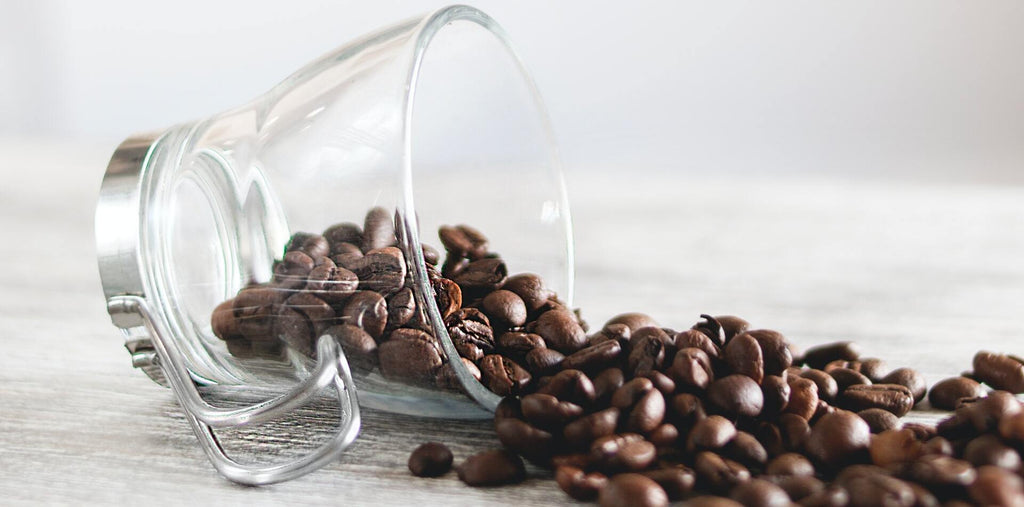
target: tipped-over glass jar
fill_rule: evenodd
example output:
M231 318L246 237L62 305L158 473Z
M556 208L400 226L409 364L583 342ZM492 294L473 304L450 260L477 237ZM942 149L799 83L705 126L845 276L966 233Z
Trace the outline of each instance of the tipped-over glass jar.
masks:
M503 395L513 393L560 354L571 352L582 332L572 311L573 253L568 203L548 119L535 87L500 27L477 9L457 5L375 32L318 59L247 105L157 133L130 138L117 149L108 168L97 207L96 226L100 271L110 314L125 335L133 364L174 390L205 450L220 472L233 481L258 484L290 479L330 462L357 436L360 406L422 416L487 417ZM332 385L342 407L341 427L329 442L297 460L277 464L241 464L225 454L213 430L261 422L285 415ZM200 386L216 386L223 393L273 393L254 405L222 407L204 398ZM529 351L546 346L548 351L528 362Z

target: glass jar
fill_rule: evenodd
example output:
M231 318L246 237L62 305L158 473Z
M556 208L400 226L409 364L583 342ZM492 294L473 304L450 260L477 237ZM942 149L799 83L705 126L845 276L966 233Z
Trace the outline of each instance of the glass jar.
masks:
M100 271L109 312L124 333L133 364L174 391L217 470L233 481L260 484L289 479L330 462L356 437L360 406L420 416L464 418L488 417L501 397L477 380L479 374L460 355L448 331L455 305L445 290L459 290L479 308L479 289L472 282L444 283L476 262L487 272L536 273L558 297L547 304L569 307L573 295L573 252L569 208L548 118L535 86L501 28L488 16L472 7L454 6L377 31L319 58L249 104L204 119L128 139L116 150L105 176L95 217ZM332 441L296 461L271 465L243 465L225 455L213 431L281 417L333 384L342 407L342 424ZM478 229L489 237L489 246L478 252L450 253L447 266L434 256L443 247L436 234L441 225L473 227L446 229L464 240ZM384 353L396 328L411 339L428 340L443 364L430 366L430 375L409 374L422 344ZM196 386L216 386L221 394L267 393L266 400L226 409L208 402ZM489 252L501 252L502 264Z

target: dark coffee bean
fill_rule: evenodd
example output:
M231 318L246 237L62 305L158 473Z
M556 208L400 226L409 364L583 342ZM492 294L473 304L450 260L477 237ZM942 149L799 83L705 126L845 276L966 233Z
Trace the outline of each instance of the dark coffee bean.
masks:
M470 486L476 487L495 486L522 482L526 476L524 463L517 455L505 450L491 450L468 456L458 468L459 479Z
M669 423L663 423L648 433L648 440L657 447L661 448L674 447L678 442L680 433L678 427Z
M788 403L791 392L791 389L786 379L780 376L768 375L763 379L761 387L764 404L761 413L764 417L771 418L778 416L784 410Z
M764 375L764 361L760 345L755 338L749 334L742 334L730 340L724 349L723 354L725 362L733 373L745 375L753 379L756 383L760 384Z
M684 427L689 427L701 420L707 417L706 413L700 398L689 393L677 394L672 399L671 407L674 420Z
M365 215L363 230L363 240L360 246L364 252L392 246L396 245L396 239L393 219L392 214L382 207L374 207Z
M545 305L554 295L551 291L545 288L542 279L536 275L532 274L519 274L508 278L502 288L518 295L523 301L526 307L529 312L535 312Z
M595 345L606 341L613 340L617 341L623 345L628 344L631 334L629 328L623 324L614 324L606 326L596 333L588 337L588 346Z
M888 366L884 360L877 358L864 358L859 360L860 364L859 372L867 377L874 383L888 383L880 381L889 373Z
M996 435L989 434L976 437L968 443L963 453L963 458L976 467L991 465L998 466L1009 471L1019 471L1021 467L1021 458L1017 451L1006 445Z
M605 323L606 329L609 325L618 324L624 324L633 332L645 327L659 327L659 324L649 315L635 312L619 314Z
M668 505L668 497L664 490L654 481L642 475L633 473L615 475L600 492L598 502L601 507L660 507Z
M509 418L504 418L495 422L495 432L499 440L505 448L514 452L531 461L542 464L547 463L555 449L555 440L552 433L521 420Z
M462 302L462 292L458 284L451 280L446 278L437 278L430 283L432 287L436 304L442 319L447 318L461 308Z
M812 368L823 369L826 364L836 360L855 361L860 357L860 348L854 342L835 342L808 348L804 354L804 363Z
M449 226L441 226L439 229L439 237L444 247L450 256L459 257L466 257L474 260L486 256L488 252L488 242L486 237L477 230L465 225L458 225L453 227Z
M211 318L211 327L214 335L223 340L228 340L239 339L243 337L236 318L234 308L234 299L228 299L217 306L212 313Z
M438 344L432 336L420 330L402 328L396 330L391 334L389 339L378 346L378 352L381 374L387 378L424 383L432 381L443 362Z
M761 329L748 331L745 334L752 336L761 348L764 365L764 374L769 375L780 375L788 368L792 365L792 355L788 347L785 337L780 333L773 330Z
M548 347L559 351L565 354L570 354L582 348L586 343L586 333L579 325L575 317L571 312L563 310L550 310L540 315L536 322L535 332L543 338Z
M748 469L741 464L707 451L697 453L694 462L694 469L697 475L699 486L716 493L727 493L739 484L750 480L751 475Z
M969 378L959 376L945 379L933 385L928 396L929 401L933 408L944 410L954 410L962 398L976 398L985 396L986 391L982 385L975 381Z
M742 504L731 499L725 497L710 495L700 495L694 497L688 498L684 504L688 507L742 507Z
M595 441L591 447L591 455L597 467L608 473L634 472L644 470L652 464L657 456L656 447L639 435L633 435L637 438L615 438L619 436L606 437Z
M395 247L386 247L369 251L361 258L350 262L346 267L354 273L359 279L359 289L375 291L384 295L388 295L395 292L403 287L406 275L406 264L404 256L401 250Z
M272 330L273 335L293 349L301 354L312 357L315 351L314 343L315 329L312 323L305 315L290 307L281 306L274 320Z
M875 434L894 429L898 429L900 425L899 417L887 410L879 408L870 408L858 412L857 414L868 423L871 432Z
M967 404L966 413L974 429L978 432L988 432L997 428L1000 420L1005 417L1022 412L1022 405L1011 393L1004 391L994 391L987 396Z
M435 266L439 263L440 259L440 255L438 251L434 248L426 244L421 244L421 250L425 264L429 266Z
M927 440L922 447L921 451L922 455L934 455L953 456L953 447L951 442L943 437L936 436Z
M704 320L692 326L691 331L698 333L704 336L708 341L716 346L723 346L727 340L725 330L721 323L714 317L702 313L701 318ZM688 346L695 346L693 345L685 345Z
M739 317L728 315L721 315L714 317L722 327L724 332L726 341L728 341L737 336L747 331L750 325L747 321Z
M343 243L354 245L361 245L363 236L362 229L358 225L351 223L341 223L331 226L323 232L323 236L330 245L330 254L334 255L342 252L336 251L336 245Z
M561 401L551 395L534 393L522 397L521 404L522 413L525 420L539 427L546 428L562 426L583 414L583 409L578 405L565 401Z
M913 505L915 507L940 507L940 503L938 499L928 488L914 482L907 481L906 484L912 489L914 498Z
M616 363L622 351L622 347L618 341L607 341L599 344L583 348L573 353L566 357L562 364L562 368L575 369L590 372L601 370Z
M794 501L798 502L803 499L820 492L825 489L825 483L815 477L807 475L785 475L768 477L784 491Z
M595 397L594 385L588 376L584 373L578 370L563 370L552 377L551 381L536 391L537 393L550 394L564 401L568 401L585 407L590 405L593 401Z
M977 476L976 470L968 462L947 456L933 454L922 456L908 465L905 471L906 478L924 485L934 490L950 493L957 493L974 481Z
M585 470L589 470L592 465L589 453L572 453L570 454L562 454L556 455L551 458L551 468L557 469L558 467L567 466L578 468Z
M333 337L340 343L350 364L365 370L369 369L376 365L377 361L378 344L372 337L361 328L347 324L339 324L326 329L324 333Z
M665 402L664 395L656 389L653 389L644 395L633 405L631 409L623 410L625 421L625 426L627 430L646 433L652 431L659 426L664 419L665 411Z
M388 312L387 327L391 328L395 328L403 326L410 322L415 315L417 310L414 295L411 288L406 287L390 296L386 301Z
M502 259L487 257L472 261L462 270L452 275L452 280L458 284L464 296L471 300L482 297L488 293L501 287L507 278L508 272L506 264Z
M840 394L846 391L849 387L857 385L871 385L872 383L867 377L852 369L848 368L834 368L828 371L836 382L838 387L838 391Z
M745 417L754 417L761 413L764 402L763 394L759 385L751 378L745 375L733 374L716 380L707 387L707 399L710 403L710 408L730 418Z
M902 429L908 430L912 432L917 440L924 442L936 436L937 432L934 426L935 425L912 422L908 422L902 425Z
M674 339L677 349L690 348L697 348L703 351L712 359L718 359L720 355L719 347L706 335L702 332L695 330L686 330L676 334Z
M640 472L640 474L656 482L666 493L670 501L677 501L687 496L693 491L696 480L696 475L693 470L682 465L677 465Z
M501 334L497 338L496 343L498 350L503 354L515 358L524 358L532 350L546 347L544 340L538 334L509 331Z
M784 449L788 451L802 451L811 432L811 427L807 420L798 415L789 413L779 415L777 424Z
M435 385L443 389L462 390L463 386L456 373L451 362L447 362L443 364L435 378ZM475 381L480 382L482 375L479 369L474 362L461 356L459 360L464 367Z
M766 421L759 421L754 427L752 431L765 448L768 453L769 457L780 455L788 451L785 445L780 431L777 425Z
M1017 356L981 351L974 356L973 362L974 374L977 379L999 390L1004 390L1015 394L1024 393L1024 360Z
M649 379L643 378L634 378L615 391L611 399L611 405L622 410L627 410L636 404L642 398L647 394L655 390L653 384Z
M488 318L481 312L474 308L462 308L448 316L444 321L452 341L461 356L477 361L486 355L494 352L494 340L493 331L489 324Z
M752 479L738 485L731 491L730 496L732 499L748 507L786 507L790 505L790 498L788 494L778 486L766 480L760 479Z
M544 375L554 373L560 368L565 356L561 353L555 350L544 347L538 347L527 353L525 357L525 363L528 370L535 375Z
M888 430L873 436L869 447L871 459L874 464L882 467L886 467L893 464L907 463L916 459L922 454L922 443L915 436L911 430Z
M817 385L812 380L803 378L798 378L789 383L791 391L789 398L789 402L783 412L795 414L806 420L810 420L816 411L818 403L818 390Z
M737 431L735 426L726 418L717 415L713 415L696 422L693 426L687 438L687 450L691 452L699 450L712 450L721 449L735 438Z
M684 348L677 352L668 373L679 388L686 390L699 392L705 390L713 379L713 371L708 357L702 350L695 348Z
M412 452L408 460L408 467L412 474L419 477L436 477L447 473L451 468L453 460L453 455L449 448L443 444L438 442L431 442L420 445Z
M916 499L912 488L905 482L896 478L878 474L872 474L852 478L844 484L844 488L851 492L849 506L853 507L902 506L909 507L913 506Z
M305 289L315 296L331 304L343 303L357 289L359 282L356 274L342 267L337 267L333 261L325 258L323 263L319 264L308 273Z
M509 358L495 354L483 356L479 363L483 382L493 392L501 396L505 396L522 393L533 377L527 371Z
M272 332L275 316L279 311L279 305L289 293L276 288L258 286L246 288L238 292L234 300L233 306L238 332L247 340L255 342L269 342L278 340Z
M800 371L800 377L812 380L818 386L818 398L830 403L834 402L839 392L839 386L834 377L822 370L814 369L808 369Z
M764 466L768 459L767 451L754 435L743 431L737 431L736 435L733 439L723 450L722 455L749 467L755 467L760 468Z
M917 371L910 368L897 368L881 379L878 383L883 384L896 384L904 386L908 388L912 394L915 403L923 400L927 390L927 385L923 376Z
M643 328L631 337L630 349L627 361L627 371L635 375L642 375L662 368L666 357L666 345L662 337L651 334L642 334L642 330L649 329L664 334L659 328Z
M1019 506L1024 504L1024 480L1019 476L1009 471L993 466L982 466L977 471L977 479L967 488L971 499L981 505Z
M848 410L860 411L872 408L879 408L891 412L898 417L901 417L910 411L914 402L912 392L904 386L896 384L875 384L871 385L856 385L848 387L841 395L841 405Z
M791 452L779 455L772 459L767 465L764 472L769 475L780 476L813 476L815 472L814 465L801 454Z
M332 244L332 247L330 260L340 267L348 269L348 266L352 265L358 261L363 257L363 253L358 245L343 242Z
M630 332L630 337L627 345L631 350L637 348L640 342L650 339L654 339L660 342L666 347L675 347L674 337L676 333L667 331L663 328L652 326L647 326Z
M566 425L563 434L568 443L576 447L585 447L598 438L613 434L617 424L620 412L617 408L609 408L582 417Z
M1014 414L999 418L998 431L1001 437L1010 442L1018 444L1024 442L1024 411Z
M285 252L296 251L300 251L314 259L329 255L330 248L327 240L322 235L303 232L298 232L293 234L285 248Z
M575 500L584 501L592 501L596 499L602 489L606 486L608 479L605 475L598 472L587 473L583 470L577 467L569 466L558 466L555 472L555 480L559 487L568 495Z
M369 334L379 341L387 325L387 309L386 300L379 293L371 291L358 291L349 298L339 316L342 323L354 325L362 328Z
M314 259L307 254L298 250L294 250L285 254L282 261L276 264L274 268L274 272L273 281L280 287L287 290L297 290L301 289L305 286L307 277L315 265Z
M806 507L846 507L849 503L850 499L850 495L845 488L837 485L830 485L819 491L811 494L798 501L800 505Z
M300 292L292 295L285 301L284 305L289 308L297 311L307 318L311 324L314 339L320 335L324 330L335 322L335 311L328 303L312 294L308 292Z
M812 425L823 416L832 413L839 409L830 405L823 400L819 400L814 414L809 422Z
M497 290L484 297L481 304L484 311L494 324L507 328L522 326L526 322L527 316L527 310L525 304L521 298L513 292L506 290Z
M854 413L842 411L822 417L813 427L805 445L808 454L820 462L830 467L837 467L843 464L861 462L867 453L871 438L870 429L865 421Z

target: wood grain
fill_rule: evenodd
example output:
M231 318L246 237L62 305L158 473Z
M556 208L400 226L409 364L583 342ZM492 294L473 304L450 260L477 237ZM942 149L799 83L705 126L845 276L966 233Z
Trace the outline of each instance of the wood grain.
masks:
M570 181L577 236L577 304L593 324L622 311L646 310L668 326L689 326L702 312L743 314L757 326L778 329L802 346L840 338L860 341L868 354L922 370L931 383L969 368L971 355L980 348L1020 353L1024 326L1024 189L976 184L857 182L806 179L774 181L757 177L723 180L686 173L622 173L574 174ZM533 469L526 485L494 489L466 489L452 474L437 480L411 478L404 465L410 450L421 441L440 440L450 444L458 458L497 444L488 423L424 419L368 411L360 439L340 461L307 477L272 487L249 488L232 485L216 475L202 454L169 391L158 386L130 366L119 335L105 314L92 241L92 212L108 147L78 147L40 143L0 148L0 227L6 239L0 246L0 338L0 498L4 504L72 503L271 504L423 505L554 504L567 500L543 471ZM308 410L278 427L275 444L307 445L324 428ZM242 453L266 450L265 440L240 432L229 443Z

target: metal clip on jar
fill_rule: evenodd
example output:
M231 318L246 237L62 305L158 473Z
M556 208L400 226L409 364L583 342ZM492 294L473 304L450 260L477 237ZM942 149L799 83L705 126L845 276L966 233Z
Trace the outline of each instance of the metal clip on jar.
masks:
M297 477L335 460L358 435L362 407L430 417L467 418L488 416L501 399L476 380L459 358L436 303L423 248L440 225L466 223L488 233L492 245L515 271L538 273L566 301L571 302L573 253L568 205L548 119L535 87L499 26L488 16L472 7L454 6L375 32L318 59L245 106L160 132L129 138L116 150L105 175L96 211L98 261L109 314L124 334L133 365L174 392L209 459L224 477L242 484L268 484ZM270 287L287 297L288 285L275 282L288 240L298 231L320 232L338 222L361 222L368 210L394 232L394 241L404 257L404 286L412 290L420 329L435 336L458 383L454 389L412 384L382 376L378 368L350 365L338 340L318 327L307 343L281 343L276 316L246 323L268 326L270 341L234 341L215 336L210 320L218 306L252 285ZM285 417L330 389L334 390L340 404L341 423L333 437L306 455L281 463L242 463L228 456L214 432ZM239 407L239 399L262 399Z

